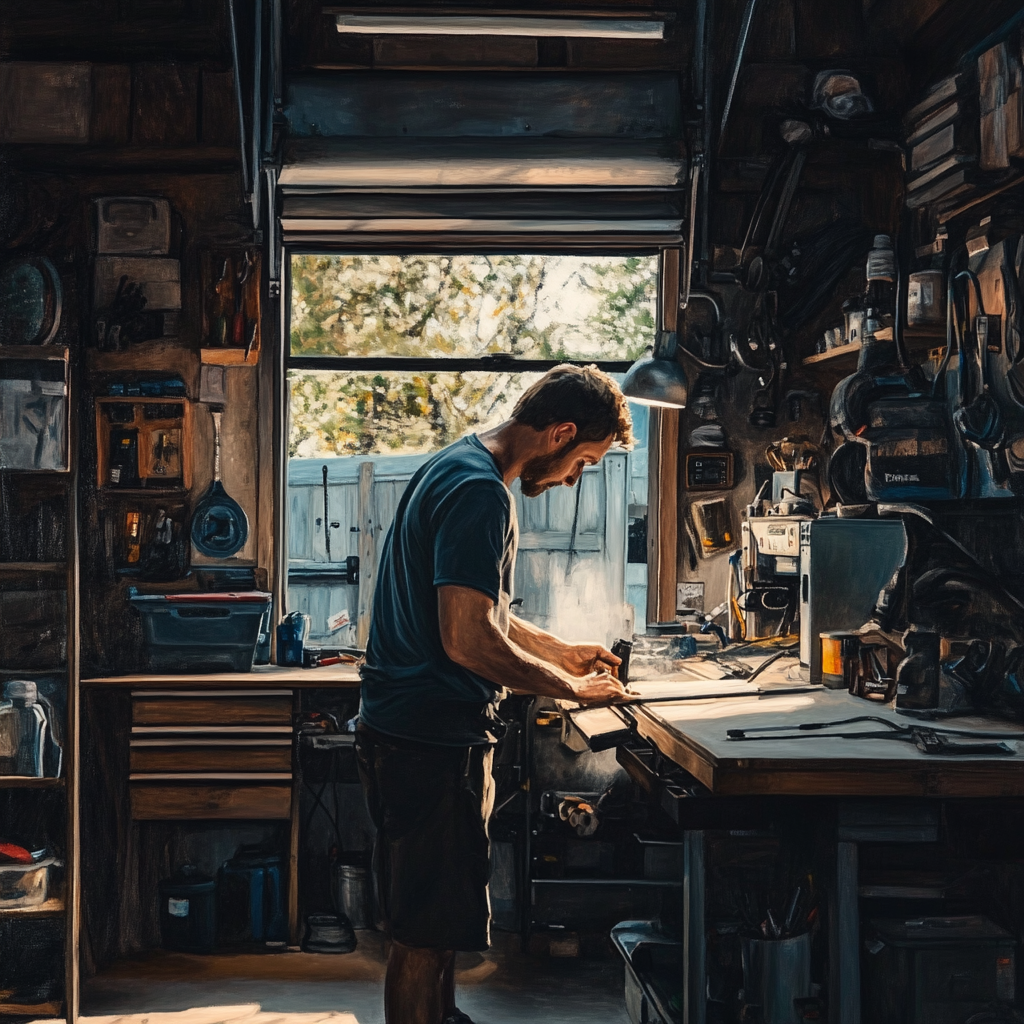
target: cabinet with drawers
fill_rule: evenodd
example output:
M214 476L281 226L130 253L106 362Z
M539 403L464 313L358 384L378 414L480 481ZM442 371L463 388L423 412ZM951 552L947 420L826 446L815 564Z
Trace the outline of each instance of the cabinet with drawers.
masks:
M288 819L291 815L293 772L292 715L293 691L284 689L180 690L133 690L130 750L130 782L132 817L136 820L226 819Z

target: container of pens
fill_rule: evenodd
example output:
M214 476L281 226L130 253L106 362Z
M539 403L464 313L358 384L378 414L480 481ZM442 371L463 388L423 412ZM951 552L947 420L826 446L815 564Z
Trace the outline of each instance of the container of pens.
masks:
M812 933L818 910L813 906L807 911L807 902L813 902L813 884L809 887L797 886L781 911L773 914L771 906L766 907L763 918L751 901L747 913L748 923L759 922L754 933L741 936L740 947L745 1003L760 1006L763 1024L801 1024L804 1018L795 1001L808 999L812 994L811 971Z
M741 938L741 955L745 1001L760 1005L764 1024L801 1024L803 1017L793 1001L809 997L811 993L811 932L783 938Z

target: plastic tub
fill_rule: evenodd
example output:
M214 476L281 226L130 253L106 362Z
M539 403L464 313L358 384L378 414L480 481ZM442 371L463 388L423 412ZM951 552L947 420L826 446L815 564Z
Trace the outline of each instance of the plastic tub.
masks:
M52 856L29 864L20 863L0 864L0 909L14 909L35 906L46 902L48 896L50 868L58 863Z
M262 592L238 593L199 593L168 595L133 595L128 598L141 615L149 665L152 670L170 672L249 671L252 666L255 649L260 636L260 624L271 605L271 594Z

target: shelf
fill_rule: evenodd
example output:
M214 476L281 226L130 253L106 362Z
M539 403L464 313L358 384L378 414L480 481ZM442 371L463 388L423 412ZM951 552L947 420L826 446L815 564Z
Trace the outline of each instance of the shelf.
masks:
M200 350L202 364L229 366L257 366L259 351L255 346L246 354L244 348L232 347L225 348L204 348Z
M59 916L65 912L65 905L63 899L59 897L53 897L40 904L21 908L0 908L0 920L7 919L21 919L53 917Z
M813 365L837 359L857 353L861 348L861 342L854 342L834 348L823 353L817 353L802 359L802 365Z
M0 561L0 575L7 573L57 573L67 570L67 563L62 561L52 562L10 562Z
M0 359L21 359L41 361L67 361L69 354L68 346L52 345L29 345L27 346L0 346Z
M0 776L0 789L9 788L41 789L48 788L59 788L64 786L64 778L43 778L16 776Z
M0 1002L0 1016L30 1016L38 1018L57 1017L62 1013L63 1005L62 1001L51 1001L42 1003L30 1004Z
M151 371L166 374L191 372L191 366L197 361L197 351L187 341L177 336L170 336L132 344L131 348L121 351L107 351L94 348L86 348L87 369L92 373L135 374L141 371Z

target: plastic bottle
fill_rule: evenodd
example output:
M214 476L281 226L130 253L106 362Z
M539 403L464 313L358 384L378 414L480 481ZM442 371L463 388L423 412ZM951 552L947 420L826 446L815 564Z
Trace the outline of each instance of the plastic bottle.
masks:
M32 681L13 680L6 683L4 689L4 701L0 706L0 773L30 777L44 777L44 756L50 737L46 712L39 702L36 684Z

